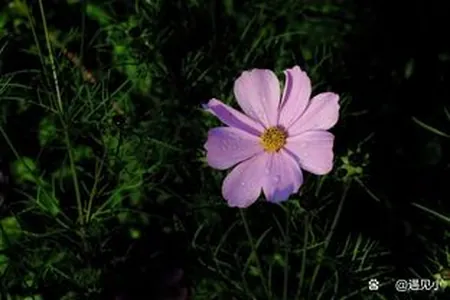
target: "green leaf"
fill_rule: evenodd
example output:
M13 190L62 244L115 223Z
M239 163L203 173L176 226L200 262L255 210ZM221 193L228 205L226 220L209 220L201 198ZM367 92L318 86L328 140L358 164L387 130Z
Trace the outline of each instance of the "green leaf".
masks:
M36 180L36 176L37 168L36 164L34 160L28 157L22 157L22 158L15 161L12 165L12 173L15 178L19 183L30 182L37 183Z
M409 79L414 71L415 63L413 59L410 59L407 63L405 67L404 76L407 79Z
M423 128L435 134L446 138L450 138L450 135L439 130L426 124L414 117L412 117L412 120L417 124Z
M0 221L0 250L6 249L11 242L13 242L19 238L22 232L18 221L15 217L11 216L12 217L7 217L1 220ZM0 255L0 276L4 273L8 265L9 258L5 255Z
M58 199L49 191L39 186L37 190L36 202L41 209L45 212L51 214L49 215L55 216L60 212L60 208Z
M7 217L1 220L0 221L0 250L6 248L5 245L10 243L14 241L19 238L22 232L20 226L16 217L12 216L11 217Z
M56 139L57 133L56 126L52 123L50 119L46 118L45 118L40 122L39 127L39 141L41 146L44 146L51 142L55 137Z

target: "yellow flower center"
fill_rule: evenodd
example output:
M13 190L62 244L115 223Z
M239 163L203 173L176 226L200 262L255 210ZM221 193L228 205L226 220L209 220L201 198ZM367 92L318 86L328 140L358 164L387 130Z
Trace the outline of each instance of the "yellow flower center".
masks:
M272 153L275 152L279 151L286 143L287 134L284 130L278 127L271 127L267 129L266 129L264 133L260 136L261 140L262 141L260 141L265 151Z

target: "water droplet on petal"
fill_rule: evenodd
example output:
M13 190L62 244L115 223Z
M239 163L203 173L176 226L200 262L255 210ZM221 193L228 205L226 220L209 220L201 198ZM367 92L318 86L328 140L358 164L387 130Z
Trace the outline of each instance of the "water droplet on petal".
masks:
M302 155L304 158L308 158L310 156L308 152L306 151L302 153Z
M274 178L274 182L277 183L279 183L281 180L281 176L280 175L276 175Z
M261 108L257 108L255 112L256 115L259 119L263 119L265 115L263 110Z

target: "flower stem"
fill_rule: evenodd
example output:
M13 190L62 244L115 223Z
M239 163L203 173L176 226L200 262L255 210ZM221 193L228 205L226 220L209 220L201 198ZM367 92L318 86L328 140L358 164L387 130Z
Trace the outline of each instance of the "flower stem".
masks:
M243 209L239 209L240 213L245 229L246 233L252 249L252 253L255 257L255 261L259 270L259 273L261 280L262 285L267 296L267 299L271 299L271 296L267 286L266 280L262 269L261 263L257 254L257 250L255 245L254 240L250 231Z
M347 194L348 191L351 184L351 180L346 186L345 184L344 190L341 196L338 207L329 232L325 239L322 251L322 255L318 260L317 265L314 270L309 288L309 294L310 296L313 290L315 281L317 277L321 266L323 261L323 258L330 243L332 237L334 233L341 214L345 198L346 198Z

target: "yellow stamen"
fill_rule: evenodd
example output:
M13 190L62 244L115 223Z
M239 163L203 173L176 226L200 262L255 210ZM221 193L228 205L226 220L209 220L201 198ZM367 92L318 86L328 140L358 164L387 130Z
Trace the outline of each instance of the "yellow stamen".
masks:
M260 141L265 151L271 153L279 151L286 143L287 134L284 130L278 127L271 127L267 129L266 129L264 133L260 136L261 140L262 141Z

